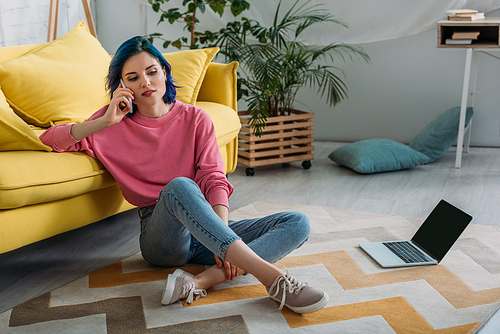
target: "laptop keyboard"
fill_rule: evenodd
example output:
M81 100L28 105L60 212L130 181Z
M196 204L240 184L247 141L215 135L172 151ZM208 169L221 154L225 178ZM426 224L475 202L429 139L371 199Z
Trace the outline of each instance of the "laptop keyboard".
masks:
M410 242L406 241L400 241L398 242L384 242L383 244L388 248L393 251L393 253L402 259L406 263L412 263L427 262L432 261L427 257L420 251L413 246Z

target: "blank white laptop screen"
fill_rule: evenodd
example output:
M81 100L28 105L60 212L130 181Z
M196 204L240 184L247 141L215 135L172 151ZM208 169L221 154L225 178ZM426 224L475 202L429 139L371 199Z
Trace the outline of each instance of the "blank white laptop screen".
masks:
M441 261L471 221L473 217L442 199L417 231L411 240L407 240L391 242L380 242L360 243L359 246L383 267L397 267L436 264Z

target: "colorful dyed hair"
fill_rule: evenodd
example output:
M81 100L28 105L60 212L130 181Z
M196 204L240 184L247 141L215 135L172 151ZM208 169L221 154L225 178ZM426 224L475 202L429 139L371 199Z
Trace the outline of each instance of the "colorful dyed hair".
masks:
M120 45L110 63L109 70L106 80L106 85L111 99L113 93L118 87L120 82L122 69L127 59L144 51L146 52L154 58L156 58L166 73L166 91L163 97L164 103L173 103L176 96L176 88L180 88L175 85L171 73L171 67L170 65L156 47L155 47L145 38L141 36L136 36L126 41ZM132 116L129 112L128 116Z

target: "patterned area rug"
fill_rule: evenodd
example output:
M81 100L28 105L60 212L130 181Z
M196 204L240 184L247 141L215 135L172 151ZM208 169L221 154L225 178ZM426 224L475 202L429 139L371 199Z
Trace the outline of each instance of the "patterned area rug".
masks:
M382 269L357 246L360 242L411 238L422 219L357 212L327 207L300 205L266 201L259 201L231 212L231 219L249 218L286 210L302 211L310 217L312 228L310 240L303 246L278 263L278 267L286 267L295 276L327 291L330 297L328 306L314 314L298 315L286 310L278 311L277 304L269 299L264 288L252 275L240 277L231 282L221 284L208 291L208 296L189 305L179 302L169 306L162 306L160 300L167 275L175 270L150 266L137 254L0 314L0 333L7 333L230 333L472 333L500 303L500 228L471 224L440 265L400 269ZM196 273L202 270L202 266L187 266L182 269Z

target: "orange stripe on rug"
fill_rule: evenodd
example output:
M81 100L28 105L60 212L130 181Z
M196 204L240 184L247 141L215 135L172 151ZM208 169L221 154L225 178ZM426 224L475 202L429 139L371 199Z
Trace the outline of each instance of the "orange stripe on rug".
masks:
M329 323L379 315L383 317L396 333L400 334L419 333L417 334L434 333L444 334L467 333L471 333L478 327L480 323L474 323L435 330L408 302L403 296L385 299L358 303L325 308L314 313L303 315L299 315L285 308L281 311L291 328L295 328L314 325Z
M445 267L441 265L437 265L404 269L373 274L365 274L362 270L344 250L324 253L291 257L287 257L275 264L280 267L303 267L318 264L323 264L345 290L350 290L420 280L425 280L453 305L457 308L462 308L498 302L500 298L500 288L496 288L479 291L473 290ZM165 278L177 268L169 268L126 273L122 273L121 260L89 275L89 288L100 288L153 281L167 279ZM216 290L215 295L222 295L226 297L212 299L214 303L226 301L222 298L228 298L232 300L261 297L266 295L263 288L254 290L247 287ZM196 274L204 270L204 266L200 265L182 266L183 270ZM223 291L228 289L228 295Z
M122 262L119 261L115 263L89 274L89 288L103 288L124 285L139 283L142 283L166 279L168 275L174 272L178 268L168 268L125 273L122 270ZM189 265L189 266L180 267L185 271L186 271L196 275L206 269L203 265Z
M267 297L268 294L265 288L261 283L257 285L242 286L223 289L215 290L212 288L207 290L207 296L203 298L197 299L193 304L187 304L185 299L183 302L183 306L185 307L205 305L239 300L262 297Z
M442 265L436 265L391 271L374 274L365 274L362 270L345 251L330 252L301 256L287 257L279 261L276 265L291 268L319 264L323 264L330 272L341 286L346 290L351 290L383 285L420 280L425 280L432 286L452 304L457 308L463 308L480 305L494 303L500 301L500 288L495 288L478 291L473 290L455 275Z

